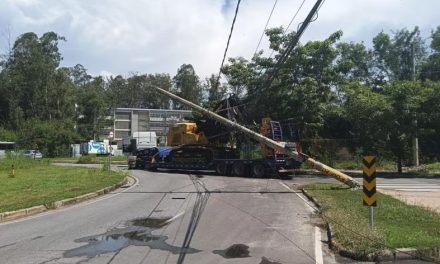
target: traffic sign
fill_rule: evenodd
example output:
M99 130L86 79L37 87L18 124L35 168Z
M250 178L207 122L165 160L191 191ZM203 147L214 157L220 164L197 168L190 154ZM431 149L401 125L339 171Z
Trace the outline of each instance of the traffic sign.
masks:
M376 171L377 167L376 162L376 158L373 156L364 156L363 159L363 204L367 206L377 206L376 181Z

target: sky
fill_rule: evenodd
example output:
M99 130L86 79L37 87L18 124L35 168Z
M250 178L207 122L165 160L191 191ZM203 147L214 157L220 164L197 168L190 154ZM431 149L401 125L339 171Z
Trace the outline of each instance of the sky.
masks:
M172 76L176 74L178 67L184 63L193 65L198 75L202 78L218 72L238 0L45 0L0 0L0 54L7 53L9 45L20 35L26 32L34 32L41 36L44 32L53 31L67 39L59 45L63 57L62 66L73 66L80 63L93 75L119 75L128 76L132 73L168 73ZM338 29L343 31L342 41L364 42L367 46L371 46L371 39L381 31L388 33L405 27L411 29L418 25L424 37L428 37L431 31L440 25L440 0L326 0L321 8L317 20L310 25L300 41L323 40ZM241 56L250 60L255 50L275 0L242 0L227 56L232 57ZM303 0L278 0L271 19L268 27L287 26ZM296 29L298 23L304 19L316 0L306 0L290 29ZM268 42L265 37L259 47L268 54Z

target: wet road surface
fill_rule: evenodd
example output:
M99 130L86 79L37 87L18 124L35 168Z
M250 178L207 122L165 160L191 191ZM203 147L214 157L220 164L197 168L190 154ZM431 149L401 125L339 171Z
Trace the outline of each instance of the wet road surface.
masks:
M11 222L0 224L0 263L267 263L316 263L316 255L322 254L315 247L315 227L319 220L303 200L281 183L286 182L276 179L257 179L226 177L199 174L134 171L131 172L139 181L136 185L128 189L120 189L110 194L89 202ZM322 257L325 263L334 263L334 257L325 250Z

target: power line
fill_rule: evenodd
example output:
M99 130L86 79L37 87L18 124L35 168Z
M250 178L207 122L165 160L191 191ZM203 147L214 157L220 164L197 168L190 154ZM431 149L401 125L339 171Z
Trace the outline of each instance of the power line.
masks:
M301 4L290 21L286 28L284 29L283 34L287 34L286 33L290 27L293 22L296 18L298 14L302 8L304 4L306 1L307 0L303 0ZM274 52L274 51L273 49L270 55L269 54L269 59L273 56ZM260 72L261 73L262 69Z
M298 14L302 8L302 7L306 1L307 0L303 0L300 6L292 18L288 25L284 31L284 35L285 34L295 19Z
M254 57L257 52L263 38L268 25L271 18L274 10L278 1L279 0L275 0L274 4L271 11L266 23L263 31L261 35L257 46L255 50L254 55Z
M228 37L227 44L224 53L223 57L219 71L219 73L217 79L217 85L219 85L221 72L223 67L224 63L227 53L230 41L233 31L234 27L238 12L241 0L238 0L236 8L235 13L231 27L229 36Z
M299 28L297 32L293 37L292 41L286 49L281 55L277 63L276 64L274 69L267 79L265 87L269 87L271 85L276 75L281 67L286 61L288 57L293 50L302 35L312 21L316 20L317 17L315 17L321 6L324 2L324 0L317 0L315 4L312 8L305 20L301 23Z

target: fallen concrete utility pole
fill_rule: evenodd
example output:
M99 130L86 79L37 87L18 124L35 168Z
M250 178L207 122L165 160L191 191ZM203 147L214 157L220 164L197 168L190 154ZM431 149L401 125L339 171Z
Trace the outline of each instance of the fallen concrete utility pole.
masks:
M298 152L287 149L281 144L232 121L189 101L182 98L172 93L161 88L156 86L151 86L159 92L165 95L178 101L183 104L188 106L195 110L200 112L205 115L231 128L238 130L257 141L273 149L277 150L286 155L296 160L302 162L306 162L310 166L320 171L333 177L339 181L353 188L360 188L360 184L351 177L337 170L315 160L303 153Z

